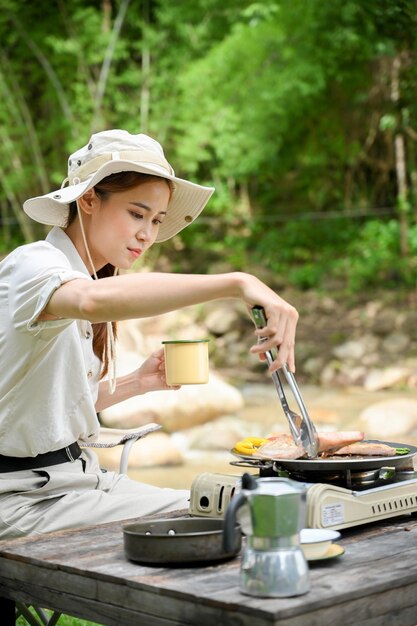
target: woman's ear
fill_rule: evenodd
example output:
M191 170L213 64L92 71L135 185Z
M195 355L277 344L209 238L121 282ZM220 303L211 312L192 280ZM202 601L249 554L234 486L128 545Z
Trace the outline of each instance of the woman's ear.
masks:
M97 208L99 204L99 199L95 192L94 187L85 192L78 200L78 204L80 209L86 214L90 215L94 213Z

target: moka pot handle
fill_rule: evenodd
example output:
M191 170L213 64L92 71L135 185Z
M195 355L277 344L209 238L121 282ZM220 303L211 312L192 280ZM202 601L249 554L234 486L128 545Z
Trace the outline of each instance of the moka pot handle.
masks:
M226 553L232 552L234 550L236 543L236 515L237 511L246 501L246 494L240 493L233 496L227 508L224 520L223 531L223 548Z

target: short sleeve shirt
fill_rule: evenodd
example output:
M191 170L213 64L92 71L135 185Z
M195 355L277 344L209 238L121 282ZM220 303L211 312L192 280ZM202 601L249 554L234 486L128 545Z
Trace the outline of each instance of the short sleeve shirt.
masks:
M62 229L54 226L45 240L21 246L6 257L0 264L0 454L20 457L33 456L62 448L76 441L92 441L97 437L99 425L95 409L101 362L94 354L92 343L93 335L91 323L83 320L65 319L38 321L39 317L55 290L65 283L75 279L91 280L89 273L72 242Z

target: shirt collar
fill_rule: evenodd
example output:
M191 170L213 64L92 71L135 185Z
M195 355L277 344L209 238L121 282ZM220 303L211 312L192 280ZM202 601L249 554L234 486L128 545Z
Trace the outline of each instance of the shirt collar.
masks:
M45 240L62 251L67 257L73 269L77 270L90 276L89 272L72 241L60 227L54 226L48 234Z

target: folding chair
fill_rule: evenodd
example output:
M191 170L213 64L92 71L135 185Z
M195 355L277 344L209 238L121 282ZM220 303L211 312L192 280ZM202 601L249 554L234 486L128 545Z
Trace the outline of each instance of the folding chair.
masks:
M87 444L80 444L81 447L104 448L109 448L117 446L123 446L120 458L119 467L119 473L127 474L129 457L133 444L141 438L154 431L161 429L161 425L150 423L136 429L117 429L101 427L100 432L99 439L95 442ZM63 613L56 611L49 615L43 608L33 605L27 605L16 601L16 622L21 615L30 626L55 626Z

